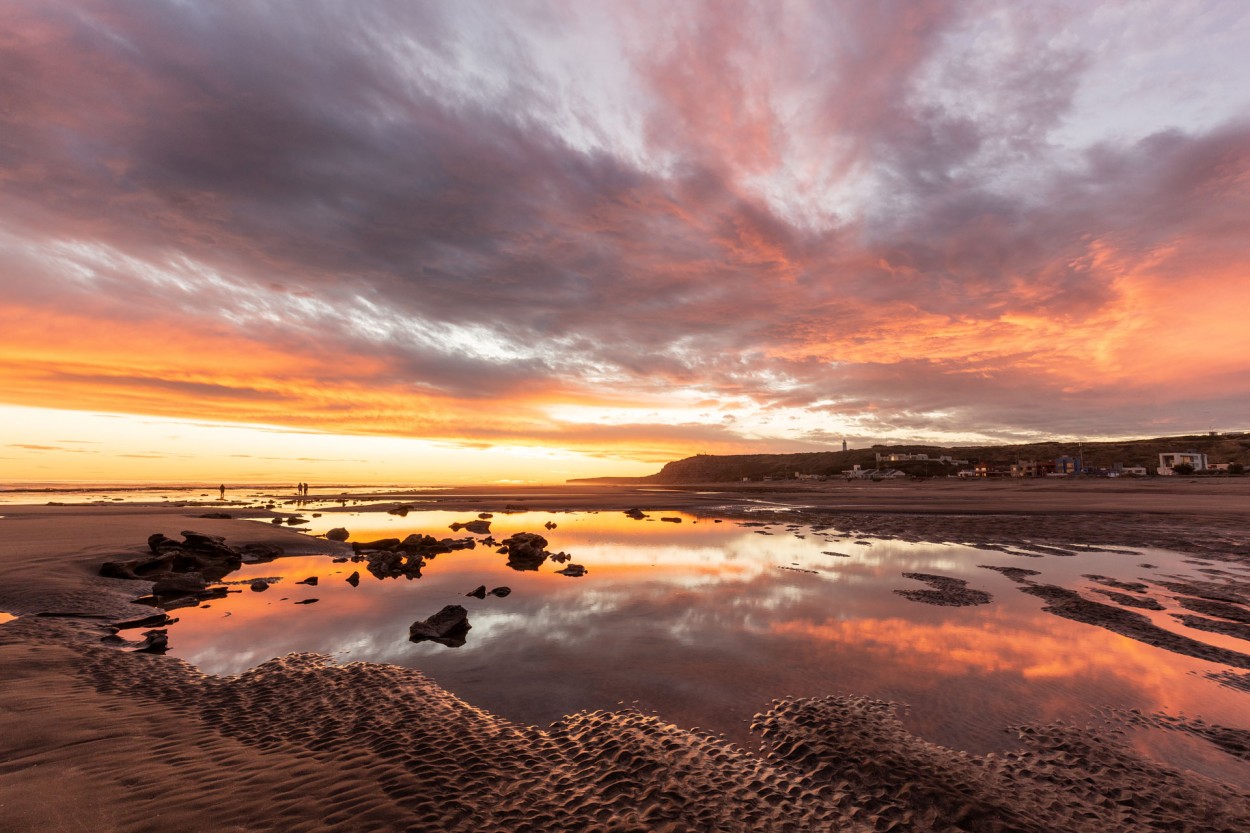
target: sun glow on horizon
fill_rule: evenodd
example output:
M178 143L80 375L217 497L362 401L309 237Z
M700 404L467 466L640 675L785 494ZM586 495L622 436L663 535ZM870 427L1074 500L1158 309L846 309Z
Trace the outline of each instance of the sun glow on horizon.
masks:
M616 456L594 455L551 446L460 444L403 437L342 435L267 425L234 424L163 417L6 406L0 408L0 479L11 482L60 481L276 482L285 480L321 483L393 484L556 483L579 477L650 474L656 464Z

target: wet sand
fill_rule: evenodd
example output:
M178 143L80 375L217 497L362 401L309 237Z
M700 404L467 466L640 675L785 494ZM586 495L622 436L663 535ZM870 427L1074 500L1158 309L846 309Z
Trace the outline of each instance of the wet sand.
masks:
M280 526L240 521L288 516L298 505L282 505L277 513L213 503L195 506L127 504L0 508L0 610L20 616L0 625L0 800L7 828L15 831L430 830L1244 830L1250 827L1250 797L1221 784L1139 758L1114 730L1059 725L1019 728L1023 751L1002 757L967 755L909 736L887 704L850 696L780 700L763 709L754 725L761 746L749 749L630 710L573 714L549 727L519 726L464 703L415 670L371 664L336 665L312 654L281 657L237 677L208 677L175 658L118 651L100 643L101 625L154 612L132 603L138 582L98 577L102 561L140 557L151 532L183 528L226 537L231 544L276 543L292 554L326 550L326 544ZM1019 548L1024 568L1029 546L1051 554L1082 546L1155 546L1192 553L1206 564L1250 561L1250 484L1229 482L972 484L961 483L749 484L658 491L633 487L569 487L371 495L363 504L481 511L630 509L777 515L791 522L915 540L978 542ZM1235 585L1213 579L1209 587L1191 581L1182 587L1204 618L1244 610ZM1172 727L1238 753L1246 739L1217 726L1171 720ZM235 514L232 520L196 517L211 510ZM1169 724L1166 716L1142 716L1151 725ZM1073 602L1044 589L1060 608ZM1102 616L1080 604L1074 615ZM1119 627L1142 628L1116 615Z

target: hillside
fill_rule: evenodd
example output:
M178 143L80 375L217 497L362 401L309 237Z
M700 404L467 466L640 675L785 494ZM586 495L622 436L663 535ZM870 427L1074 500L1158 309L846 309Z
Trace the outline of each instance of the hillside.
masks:
M911 445L890 446L877 445L870 448L794 454L699 455L667 463L656 474L635 478L591 478L573 482L672 484L739 481L743 479L792 478L796 473L835 476L857 464L865 468L875 468L877 453L926 453L931 457L947 455L960 459L1009 463L1023 459L1053 459L1062 455L1077 456L1077 442L1044 442L1017 445L950 447ZM1159 453L1182 451L1205 452L1212 463L1237 462L1250 468L1250 431L1217 435L1193 435L1107 442L1085 442L1079 448L1089 466L1109 467L1114 463L1145 466L1152 470L1157 466ZM941 475L953 473L955 469L930 461L926 463L895 463L886 465L916 474Z

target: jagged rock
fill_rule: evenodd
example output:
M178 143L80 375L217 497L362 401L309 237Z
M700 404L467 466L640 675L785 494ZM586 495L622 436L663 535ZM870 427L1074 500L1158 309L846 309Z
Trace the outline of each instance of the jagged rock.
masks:
M272 560L283 555L285 551L282 547L274 544L256 543L247 544L237 548L237 552L245 563L257 563Z
M585 575L588 571L584 566L570 562L565 568L556 572L559 574L571 577L580 577Z
M351 546L353 547L354 551L359 552L366 550L391 550L397 548L400 544L399 538L387 538L366 542L352 542Z
M510 588L506 586L500 586L502 587L497 587L489 591L491 595L501 598L508 596L512 592Z
M154 629L144 633L145 640L133 651L136 652L164 655L168 649L168 638L166 629Z
M552 530L557 528L557 523L549 521L544 524L544 528L548 530Z
M557 563L561 563L562 564L567 562L571 559L570 555L562 551L551 555L550 556L551 560Z
M150 550L155 554L160 555L165 553L168 549L178 550L182 550L182 543L168 537L161 533L154 533L148 537L147 542Z
M141 627L154 628L165 626L177 621L177 619L173 619L163 612L140 618L115 623L111 626L118 630L123 630Z
M313 586L317 586L319 580L317 576L311 576L294 583L296 584Z
M409 637L411 642L435 641L450 647L457 647L464 644L466 634L470 627L466 608L459 605L448 605L432 616L424 620L414 622L410 627Z
M153 584L152 593L156 596L174 596L197 595L206 590L206 582L204 577L196 573L186 573L182 574L171 574L160 579Z
M488 534L490 531L490 521L479 519L464 523L458 522L452 523L449 528L453 531L458 531L462 529L477 534Z
M261 578L250 582L250 589L255 592L262 592L269 589L269 583Z
M351 584L354 587L358 586L360 582L360 575L358 571L354 571L351 575L346 578L347 583Z
M338 528L333 528L326 533L327 540L343 542L347 540L350 535L349 531L345 528L340 527Z
M640 520L649 517L638 508L633 508L624 512L625 516L638 520Z
M176 557L175 552L168 552L164 555L121 561L104 562L99 571L100 576L132 580L151 580L159 576L173 571L173 563Z
M481 585L471 592L464 594L468 597L473 597L479 599L484 599L487 591L485 585Z
M508 566L518 571L537 570L550 554L545 548L548 542L544 537L535 533L521 532L513 535L503 541L508 558Z

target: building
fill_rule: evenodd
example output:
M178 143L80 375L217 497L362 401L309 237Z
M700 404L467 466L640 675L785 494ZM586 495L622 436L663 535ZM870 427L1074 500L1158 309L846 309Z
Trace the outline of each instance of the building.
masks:
M1001 462L987 462L983 461L976 464L974 471L976 477L981 478L994 478L1007 477L1011 475L1012 467L1010 464Z
M1190 465L1195 472L1206 470L1208 466L1207 455L1199 452L1172 452L1159 454L1159 464L1158 471L1159 475L1168 476L1173 475L1175 467L1181 465Z
M1054 462L1054 473L1061 475L1080 474L1080 459L1064 455L1058 458Z
M1041 461L1035 460L1020 460L1011 466L1010 476L1017 478L1027 478L1044 477L1056 471L1056 465L1054 461L1045 460Z
M930 459L928 453L914 453L916 454L898 452L885 454L878 452L875 456L877 463L892 462L926 461Z

